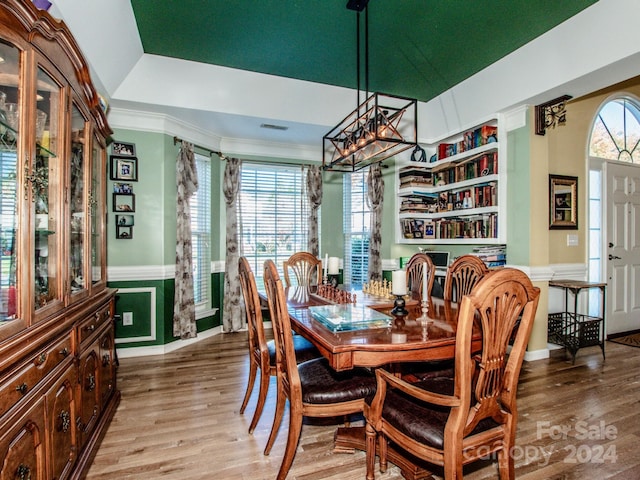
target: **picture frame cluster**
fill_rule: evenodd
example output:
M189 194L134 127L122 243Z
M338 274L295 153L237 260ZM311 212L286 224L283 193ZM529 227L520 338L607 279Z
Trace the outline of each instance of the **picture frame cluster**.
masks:
M138 160L136 156L136 151L135 144L126 142L114 141L111 146L110 165L110 179L114 181L113 185L112 200L112 209L115 214L116 239L128 240L133 238L133 229L135 222L135 218L133 214L136 210L135 199L132 182L138 182Z

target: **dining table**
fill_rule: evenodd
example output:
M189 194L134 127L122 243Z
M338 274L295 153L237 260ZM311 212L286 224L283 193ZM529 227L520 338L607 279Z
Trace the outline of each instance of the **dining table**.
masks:
M372 309L389 317L388 325L341 330L329 328L314 316L312 307L336 304L332 299L318 295L316 287L288 287L286 291L288 308L292 329L313 343L336 371L343 371L358 367L377 367L399 363L450 359L454 358L458 308L457 303L434 297L430 297L427 302L422 303L419 298L408 296L405 300L407 314L401 315L393 314L394 300L386 296L371 295L358 290L352 290L353 305ZM472 350L477 351L481 350L481 333L479 325L474 325Z
M387 295L375 295L346 287L349 291L351 308L359 311L371 309L388 317L388 321L383 323L377 322L370 328L365 325L355 328L331 328L331 324L320 321L315 313L317 307L338 306L335 294L326 295L323 288L291 286L286 288L288 310L293 330L313 343L336 371L344 371L357 367L368 367L374 369L380 367L392 369L401 363L453 359L455 354L458 304L441 298L431 297L425 302L408 294L404 299L406 314L394 315L395 299ZM365 450L364 427L338 427L335 437L334 452L351 453L356 449ZM389 448L388 456L390 461L400 467L405 478L414 479L428 478L431 474L418 462ZM476 322L473 327L472 342L472 351L480 351L482 347L481 326Z

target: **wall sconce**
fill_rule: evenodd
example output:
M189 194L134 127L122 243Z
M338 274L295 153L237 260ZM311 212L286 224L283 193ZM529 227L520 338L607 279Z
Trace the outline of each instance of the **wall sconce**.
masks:
M566 102L573 97L565 95L542 104L535 106L535 134L544 136L546 132L546 128L551 127L555 128L556 125L564 125L566 122Z

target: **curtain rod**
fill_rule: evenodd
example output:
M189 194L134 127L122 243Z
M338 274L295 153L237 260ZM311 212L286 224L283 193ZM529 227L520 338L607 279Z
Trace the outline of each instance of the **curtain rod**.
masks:
M206 147L204 147L193 143L194 147L198 148L202 150L208 151L210 155L215 154L220 157L221 160L226 160L227 157L220 152L221 151L216 151ZM175 146L178 142L181 142L184 140L176 136L174 136L173 140Z
M308 167L314 164L299 163L301 164L296 163L278 162L277 161L261 162L257 160L249 160L249 163L265 163L270 165L291 166L304 166ZM194 146L203 150L210 152L210 154L215 154L219 156L221 160L225 161L228 157L218 151L213 150L209 148L194 144ZM175 145L180 142L184 140L174 135L173 140Z

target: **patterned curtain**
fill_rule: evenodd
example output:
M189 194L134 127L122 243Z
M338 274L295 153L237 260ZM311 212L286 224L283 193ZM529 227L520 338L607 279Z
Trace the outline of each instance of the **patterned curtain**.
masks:
M238 225L237 204L240 182L241 160L234 158L227 158L225 167L223 185L223 192L225 197L227 226L226 231L226 247L224 296L223 309L223 331L228 332L234 332L240 330L243 325L243 313L241 303L241 288L238 267L239 258Z
M382 280L381 246L381 228L384 190L384 181L382 177L382 171L379 163L370 166L367 182L367 202L371 213L371 217L369 251L369 281L378 281Z
M177 204L177 231L175 277L174 310L173 319L173 336L185 339L196 337L197 333L196 327L193 276L192 241L190 202L191 197L198 189L197 173L194 153L193 144L183 141L176 162Z
M308 229L308 251L318 258L319 255L319 239L318 210L321 205L323 193L322 174L322 169L318 164L308 167L306 180L307 196L309 201L310 211Z

